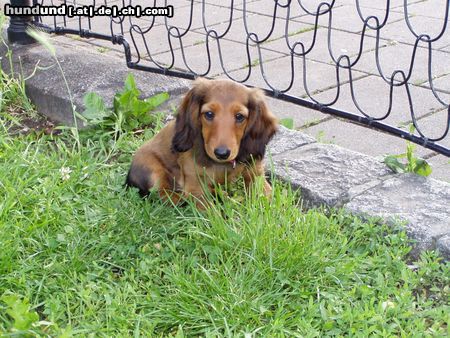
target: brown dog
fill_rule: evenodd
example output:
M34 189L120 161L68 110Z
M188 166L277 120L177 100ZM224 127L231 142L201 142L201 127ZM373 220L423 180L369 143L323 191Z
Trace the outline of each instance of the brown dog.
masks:
M208 187L211 191L215 184L223 184L242 175L246 186L250 184L255 176L264 176L263 158L267 144L277 129L277 121L268 108L262 91L258 89L249 89L242 85L229 80L216 80L196 79L192 88L185 96L178 110L176 121L172 121L151 140L144 144L135 154L128 174L126 185L138 188L141 195L145 196L153 186L158 189L161 198L171 198L175 204L180 198L192 195L198 199L197 205L202 207L204 192L203 188ZM269 183L265 181L265 194L270 196L271 190Z

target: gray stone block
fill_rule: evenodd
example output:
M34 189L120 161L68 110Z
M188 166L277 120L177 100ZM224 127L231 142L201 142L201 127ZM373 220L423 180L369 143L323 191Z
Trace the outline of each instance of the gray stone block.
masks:
M380 183L390 172L385 165L368 156L347 150L334 145L310 144L296 149L287 151L273 157L275 176L285 181L290 182L293 187L301 189L305 207L326 205L332 207L339 207L350 201L352 197Z
M438 249L442 256L448 259L450 259L450 235L444 235L437 240L436 247Z
M299 147L308 144L314 143L315 139L303 133L292 130L282 126L279 126L279 130L271 141L268 145L267 152L270 156L274 156L279 155L285 152Z
M56 45L56 54L61 65L64 77L52 56L44 47L38 44L31 46L12 46L15 74L20 74L23 78L27 78L26 85L27 95L36 106L39 111L58 123L73 124L72 101L78 113L83 111L83 96L89 92L95 92L102 96L108 105L112 105L112 100L115 94L123 88L125 78L129 73L133 73L138 87L141 91L143 97L148 97L161 92L166 92L176 95L185 92L189 85L189 81L130 69L126 65L124 58L117 58L110 55L99 53L94 50L78 47L76 51L64 42L68 39L60 38L51 38L52 43ZM2 67L10 72L8 58L2 57ZM3 45L0 54L6 55L6 50ZM67 81L68 91L65 83L64 76Z
M440 181L423 177L413 174L402 174L386 179L380 184L351 199L345 206L346 209L355 214L380 217L389 222L398 222L403 223L409 236L416 241L412 254L415 258L421 250L437 249L436 242L440 237L450 235L450 184ZM450 246L445 246L449 242L441 238L440 245L441 252L449 250Z

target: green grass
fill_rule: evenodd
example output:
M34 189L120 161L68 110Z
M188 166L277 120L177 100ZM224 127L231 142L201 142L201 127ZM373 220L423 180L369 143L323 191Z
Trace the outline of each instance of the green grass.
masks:
M441 336L448 334L449 264L440 264L436 253L425 254L413 270L404 262L409 249L405 234L371 221L365 222L336 210L326 214L320 210L301 211L297 206L297 195L284 185L274 181L274 196L271 202L254 194L220 198L206 213L199 213L194 207L173 208L163 204L153 195L147 200L141 200L135 191L125 191L123 184L132 153L144 138L127 134L110 144L95 144L83 139L80 151L71 137L33 134L11 137L3 121L0 132L0 208L0 334L22 336L48 335L143 336L245 336L322 336L326 335Z

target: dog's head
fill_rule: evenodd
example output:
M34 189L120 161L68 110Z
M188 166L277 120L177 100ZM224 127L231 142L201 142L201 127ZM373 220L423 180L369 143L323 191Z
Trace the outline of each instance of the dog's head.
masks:
M223 163L234 161L247 162L253 159L260 159L264 156L266 145L277 130L277 121L268 108L262 91L258 89L249 89L242 85L229 80L215 80L197 79L194 83L192 89L186 94L178 111L175 128L175 132L172 142L172 150L178 152L184 152L190 149L196 144L198 139L202 140L204 150L209 158L216 162Z

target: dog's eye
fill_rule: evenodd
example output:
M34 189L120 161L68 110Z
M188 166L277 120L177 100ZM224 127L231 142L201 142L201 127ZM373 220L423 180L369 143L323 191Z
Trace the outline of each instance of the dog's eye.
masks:
M244 121L245 120L245 116L243 114L239 113L238 112L235 116L236 121L239 122L239 123Z
M210 111L208 111L204 113L205 118L208 120L210 120L210 121L214 119L214 113Z

